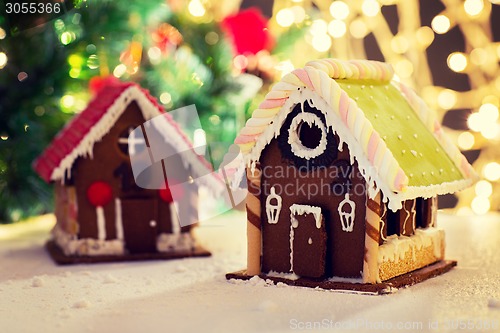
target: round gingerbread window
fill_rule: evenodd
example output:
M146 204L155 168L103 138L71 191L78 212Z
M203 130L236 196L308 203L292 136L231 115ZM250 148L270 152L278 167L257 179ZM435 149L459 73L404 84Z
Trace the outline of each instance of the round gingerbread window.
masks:
M324 124L318 116L313 113L302 112L294 117L289 128L289 141L292 151L296 156L307 159L310 159L318 156L324 152L327 144L326 139L326 129Z

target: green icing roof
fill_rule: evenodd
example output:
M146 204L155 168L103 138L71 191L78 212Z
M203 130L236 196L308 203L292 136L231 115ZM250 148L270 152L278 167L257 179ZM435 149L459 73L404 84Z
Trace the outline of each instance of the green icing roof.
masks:
M402 95L392 84L370 81L348 80L337 80L337 82L350 98L354 99L374 128L384 140L403 170L409 178L409 186L425 186L465 179L461 173L432 134L425 126Z

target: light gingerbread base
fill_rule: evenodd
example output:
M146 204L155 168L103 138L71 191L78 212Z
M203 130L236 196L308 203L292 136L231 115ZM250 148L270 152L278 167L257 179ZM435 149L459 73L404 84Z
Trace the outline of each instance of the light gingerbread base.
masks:
M288 285L313 288L318 288L329 290L349 291L377 295L393 293L399 288L410 286L436 276L443 274L447 272L457 265L457 261L445 260L441 260L425 267L419 269L390 279L380 283L372 284L325 280L317 280L305 278L299 278L295 280L264 274L258 274L261 279L270 280L275 284L280 282ZM241 271L226 274L226 279L250 280L253 276L247 275L245 270Z
M114 262L131 261L154 260L164 260L177 259L189 257L206 257L211 256L211 253L198 245L192 250L166 252L131 254L109 255L95 255L91 256L75 255L71 255L69 256L65 255L61 248L57 245L55 241L51 240L46 243L46 248L52 258L56 263L61 265L76 264L105 263Z

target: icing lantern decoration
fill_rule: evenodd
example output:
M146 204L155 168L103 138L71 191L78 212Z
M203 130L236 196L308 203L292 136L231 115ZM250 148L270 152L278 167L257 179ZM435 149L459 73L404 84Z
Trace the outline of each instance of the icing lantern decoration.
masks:
M97 207L106 205L108 203L112 200L113 196L112 190L111 186L107 183L103 181L97 181L92 183L87 190L87 197L89 201L92 205Z
M355 215L355 202L350 199L349 197L349 193L346 193L343 201L341 201L338 207L338 211L341 223L342 229L343 231L348 232L352 232L353 230ZM347 211L348 206L350 209L350 211Z
M174 201L174 198L178 200L184 196L184 189L183 185L179 183L179 184L174 187L170 187L166 181L165 183L165 188L159 190L159 195L161 199L165 202L170 203ZM173 191L174 193L171 192Z
M273 186L270 191L270 193L266 200L266 214L268 219L268 223L272 224L276 224L278 221L281 210L282 203L282 199L275 191L275 187ZM273 199L276 199L275 203L272 202Z

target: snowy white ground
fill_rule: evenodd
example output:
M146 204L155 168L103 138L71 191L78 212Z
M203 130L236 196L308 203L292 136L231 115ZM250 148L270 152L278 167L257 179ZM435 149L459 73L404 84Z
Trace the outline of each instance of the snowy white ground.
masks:
M167 261L67 266L55 266L43 248L53 221L51 216L16 225L0 227L0 332L282 332L312 329L330 331L337 327L339 332L456 332L461 331L500 332L500 216L459 217L440 214L439 223L447 232L447 258L457 259L460 265L449 273L388 296L373 296L280 286L269 286L262 280L246 282L227 282L223 273L244 268L246 255L245 236L245 216L241 213L232 213L203 224L198 231L202 243L213 251L213 257Z

